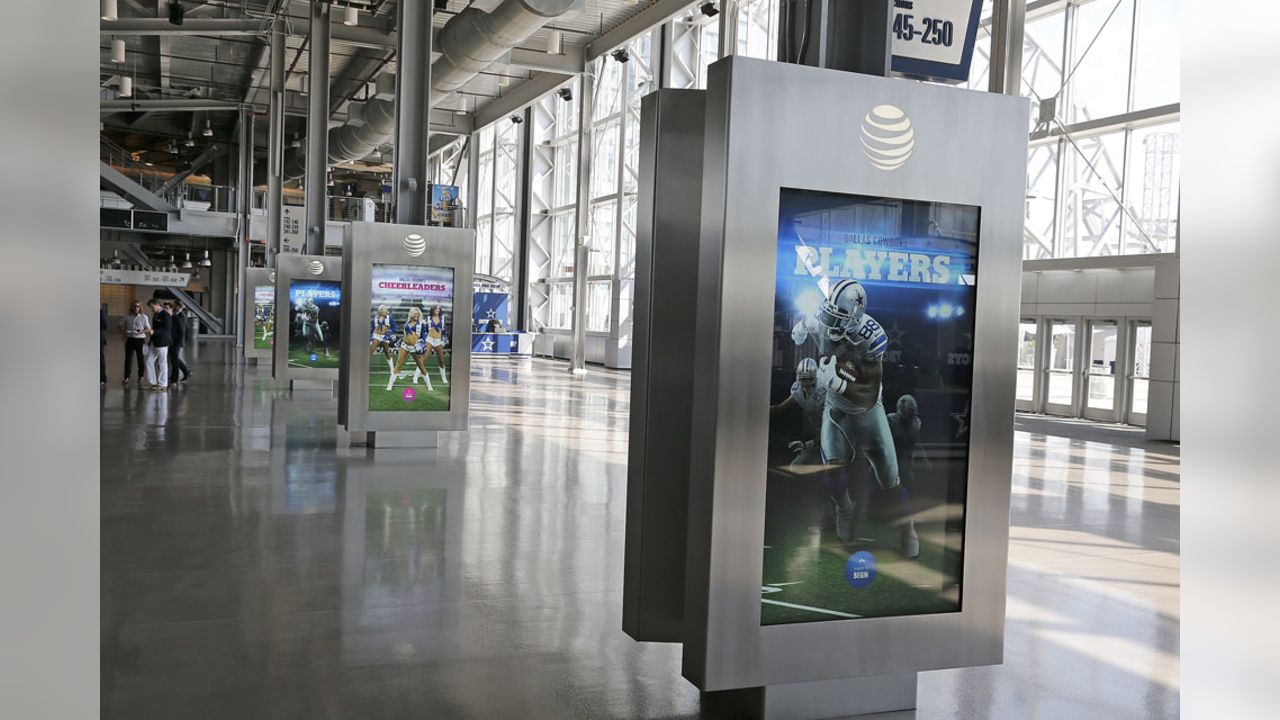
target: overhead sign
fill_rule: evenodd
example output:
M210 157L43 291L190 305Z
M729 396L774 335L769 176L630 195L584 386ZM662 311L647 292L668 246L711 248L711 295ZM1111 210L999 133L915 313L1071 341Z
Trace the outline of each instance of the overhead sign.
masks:
M964 83L968 80L983 0L894 0L894 16L891 32L892 70L898 73L951 83Z
M280 254L301 254L305 252L305 228L303 220L306 208L299 206L283 206L281 220L282 225Z
M149 270L133 270L100 268L100 284L132 285L143 285L177 287L181 288L187 286L190 280L190 273Z

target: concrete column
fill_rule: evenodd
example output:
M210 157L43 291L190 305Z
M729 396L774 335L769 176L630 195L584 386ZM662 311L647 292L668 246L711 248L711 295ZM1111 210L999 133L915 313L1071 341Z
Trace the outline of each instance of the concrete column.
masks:
M308 77L308 110L305 188L306 248L308 254L319 255L324 253L324 233L327 216L327 166L330 72L330 6L328 2L311 1Z
M1146 439L1180 441L1179 415L1180 393L1180 263L1178 258L1157 261L1155 272L1155 296L1152 313L1152 343L1146 433Z
M429 182L429 122L431 99L431 47L433 3L422 0L399 0L397 7L396 136L394 151L394 202L396 223L424 226L429 219L429 199L427 189Z
M268 198L267 202L268 222L268 236L266 258L268 267L275 267L275 259L281 247L283 188L282 172L284 139L285 72L287 60L285 56L285 28L278 24L272 27L269 62L269 132L267 166Z
M569 369L572 374L586 373L586 326L587 278L589 271L589 248L591 241L590 185L593 156L592 110L594 103L595 79L593 66L589 64L586 70L580 77L579 90L580 106L578 136L578 171L577 186L575 259L572 313L573 317L572 340Z

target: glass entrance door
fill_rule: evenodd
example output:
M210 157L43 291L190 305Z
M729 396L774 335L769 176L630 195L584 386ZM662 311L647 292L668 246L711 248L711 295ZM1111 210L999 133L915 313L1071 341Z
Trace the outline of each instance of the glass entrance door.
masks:
M1130 342L1132 362L1130 366L1129 381L1130 391L1126 423L1146 426L1151 352L1151 324L1147 321L1135 321L1130 328Z
M1056 415L1075 416L1075 378L1077 335L1077 323L1072 321L1052 320L1048 322L1048 361L1045 370L1045 412Z
M1084 379L1086 386L1084 416L1090 419L1114 422L1118 421L1117 406L1117 362L1119 350L1118 323L1114 320L1090 320L1087 352L1088 363L1084 370Z
M1018 411L1033 412L1036 408L1036 380L1038 322L1034 320L1021 320L1019 327L1015 406Z

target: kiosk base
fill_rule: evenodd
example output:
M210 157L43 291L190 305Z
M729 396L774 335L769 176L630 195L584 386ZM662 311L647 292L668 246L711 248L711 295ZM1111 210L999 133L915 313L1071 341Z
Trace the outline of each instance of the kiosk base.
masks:
M749 718L755 720L815 720L914 709L916 705L917 673L900 674L842 679L707 692L701 694L702 716L710 718Z
M367 446L373 448L438 448L438 432L432 431L394 431L381 430L367 432Z

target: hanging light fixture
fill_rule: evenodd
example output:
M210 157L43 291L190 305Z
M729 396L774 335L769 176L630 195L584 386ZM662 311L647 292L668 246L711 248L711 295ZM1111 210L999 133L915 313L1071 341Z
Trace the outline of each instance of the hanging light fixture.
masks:
M184 261L180 269L189 271L193 269L194 265L191 259L190 252L186 252Z
M546 50L547 54L558 55L563 54L563 33L559 30L552 29L548 35L547 40L547 46Z
M127 76L121 76L119 86L119 97L124 98L131 98L133 95L133 81L131 77Z
M118 249L113 251L113 258L110 263L110 267L115 270L121 269L122 263L119 257L119 253Z
M100 16L103 21L115 21L118 19L117 0L100 0Z
M119 64L126 62L126 45L124 39L112 39L111 62Z
M210 119L207 116L206 119L205 126L201 134L205 137L212 137L214 133L212 128Z
M343 24L347 26L356 26L358 23L358 9L348 3L344 11L344 17Z
M176 263L174 255L170 253L169 260L169 264L166 271L173 272L178 272L178 267Z
M211 260L210 251L206 248L204 252L203 258L198 262L199 266L203 268L207 268L212 267L213 264Z
M195 147L195 142L193 138L192 134L189 130L187 136L183 142L183 147Z

